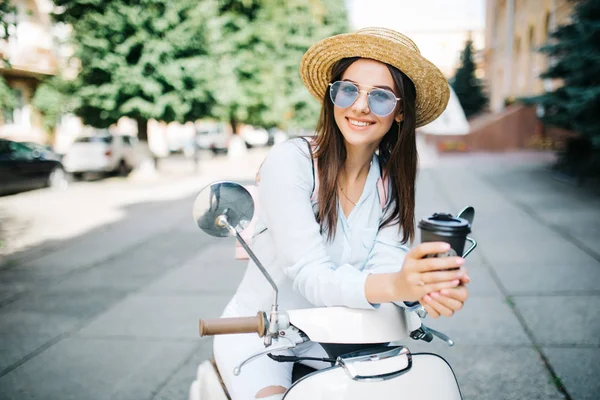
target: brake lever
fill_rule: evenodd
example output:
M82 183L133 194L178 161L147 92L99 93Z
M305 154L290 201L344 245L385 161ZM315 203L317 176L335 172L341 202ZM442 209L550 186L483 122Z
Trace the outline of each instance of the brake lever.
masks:
M428 333L438 338L445 342L451 347L455 344L453 340L443 333L427 326L423 324L421 326L424 331L426 334Z
M280 336L278 340L284 340L290 342L288 343L282 344L274 346L269 346L262 351L256 353L244 360L233 369L234 376L238 376L241 372L241 368L246 364L254 360L259 357L264 355L268 353L291 349L296 347L296 343L293 340L283 336Z

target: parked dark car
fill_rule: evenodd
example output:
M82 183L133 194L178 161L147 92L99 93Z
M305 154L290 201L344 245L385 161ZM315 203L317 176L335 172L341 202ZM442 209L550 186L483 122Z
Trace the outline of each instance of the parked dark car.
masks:
M46 146L33 143L16 142L4 139L0 139L0 194L16 193L21 191L44 187L50 187L60 189L66 188L68 184L67 178L59 156L53 152Z

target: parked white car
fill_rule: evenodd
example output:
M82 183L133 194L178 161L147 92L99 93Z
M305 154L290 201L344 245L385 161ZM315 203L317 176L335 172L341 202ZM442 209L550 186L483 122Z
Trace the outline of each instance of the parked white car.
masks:
M220 123L201 123L196 126L195 142L198 149L207 150L211 150L214 154L223 153L227 153L231 137L231 133L226 129L224 124Z
M247 147L256 147L267 146L269 139L269 134L267 130L263 128L247 125L240 128L240 135L244 140Z
M85 136L77 138L63 158L63 164L66 171L72 174L76 177L80 177L86 173L117 173L123 176L127 175L131 170L137 166L140 160L140 156L138 150L138 138L131 136L101 135L95 136Z

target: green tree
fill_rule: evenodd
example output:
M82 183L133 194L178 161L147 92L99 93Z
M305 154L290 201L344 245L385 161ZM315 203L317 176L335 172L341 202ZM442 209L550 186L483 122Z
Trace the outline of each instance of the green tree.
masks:
M59 77L54 77L42 83L37 87L31 103L42 115L43 128L53 137L56 128L61 116L74 110L74 101L70 93L73 93L73 82L66 81Z
M277 0L270 0L269 14L266 18L274 22L275 28L271 30L271 36L266 40L273 44L275 58L274 62L277 67L274 71L279 78L273 81L279 83L275 89L278 96L272 98L274 104L270 107L274 115L283 116L282 126L289 127L314 128L319 115L320 105L304 87L299 74L299 65L304 52L317 41L329 36L348 32L348 20L344 0L299 0L287 2L285 7L277 6Z
M298 71L300 60L305 51L318 40L347 30L347 15L343 0L291 0L284 2L273 0L222 0L219 4L219 16L217 20L220 32L220 39L213 49L219 68L215 81L214 96L217 101L214 114L220 119L229 122L236 132L240 122L268 127L273 126L313 126L318 114L318 102L312 98L302 84Z
M597 151L600 147L600 75L600 2L592 0L581 0L576 2L569 24L558 27L550 36L551 40L539 50L549 56L549 68L539 77L543 79L556 79L562 81L562 86L538 96L521 99L527 104L538 104L543 111L541 119L544 124L559 127L578 133L579 136L567 139L564 148L560 151L556 169L577 179L580 184L588 177L600 178L600 156Z
M12 4L10 0L2 0L0 3L0 38L4 38L4 39L8 38L9 34L9 27L14 21L14 17L16 12L16 8Z
M488 99L485 93L482 81L475 76L476 65L473 60L473 43L470 38L466 43L465 47L461 55L461 65L457 70L455 76L449 81L458 98L467 118L468 118L484 110L488 103Z
M11 109L14 105L14 95L12 90L5 81L4 77L0 75L0 110Z
M15 9L11 2L7 0L3 1L0 1L0 39L7 39L9 35L9 26L11 23L12 17L15 13ZM0 75L0 111L7 109L11 109L14 105L14 95L12 89L8 85L4 77ZM8 61L2 57L0 60L1 67L9 67L10 65Z
M540 51L548 55L550 60L548 69L540 77L544 79L561 79L564 84L554 90L541 95L524 99L528 103L536 103L543 106L544 114L541 119L545 123L577 132L592 142L596 141L600 145L600 80L600 1L582 0L575 5L570 23L559 27L550 36L552 41L540 48Z
M215 39L212 21L216 10L216 2L212 0L132 0L54 0L60 11L55 17L60 21L70 24L73 28L72 39L75 49L74 57L79 60L81 67L74 84L75 112L87 124L98 127L107 127L124 115L137 120L139 139L147 141L147 121L152 118L166 122L195 120L209 114L214 101L208 89L215 69L209 45Z

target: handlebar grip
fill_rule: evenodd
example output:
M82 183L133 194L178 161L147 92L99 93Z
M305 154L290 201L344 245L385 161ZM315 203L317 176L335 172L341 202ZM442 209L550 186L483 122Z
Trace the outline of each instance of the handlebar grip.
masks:
M266 316L264 312L258 312L255 317L244 317L224 318L201 320L199 322L199 330L200 336L205 336L226 334L256 333L262 338L265 334L265 326Z

